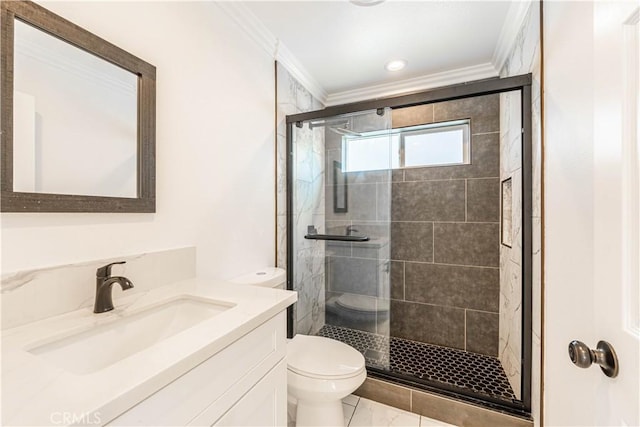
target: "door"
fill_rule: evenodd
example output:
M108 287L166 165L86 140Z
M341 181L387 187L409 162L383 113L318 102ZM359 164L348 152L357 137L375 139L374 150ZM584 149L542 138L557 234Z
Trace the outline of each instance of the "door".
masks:
M639 222L638 139L639 23L639 3L635 1L615 2L550 2L544 4L545 94L545 266L545 332L543 421L545 425L640 425L640 376L638 274L640 229ZM567 355L567 345L574 338L594 348L599 340L609 341L615 349L619 360L619 375L614 378L606 377L596 365L584 370L573 366Z
M388 367L390 292L389 286L390 244L390 218L392 159L397 152L389 132L391 121L391 109L378 109L315 119L296 123L292 128L289 155L290 186L289 197L289 281L298 294L291 321L293 334L315 334L340 340L353 346L365 355L368 366Z

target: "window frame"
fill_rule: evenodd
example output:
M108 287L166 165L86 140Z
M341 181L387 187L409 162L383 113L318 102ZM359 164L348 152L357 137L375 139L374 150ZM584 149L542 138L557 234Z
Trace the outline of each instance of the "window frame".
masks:
M416 168L468 165L472 163L471 158L471 123L470 119L459 119L443 122L431 123L379 131L368 132L358 136L342 136L342 168L344 173L370 172L382 170L394 170ZM406 166L406 159L405 138L408 136L415 136L450 131L459 129L463 131L462 144L462 162L426 164ZM360 141L381 137L381 136L389 138L391 146L389 162L389 168L349 170L349 146L351 142ZM395 154L392 138L398 136L397 165L393 157Z
M456 120L401 128L397 128L400 135L399 162L399 169L419 168L430 167L454 166L471 164L471 137L470 132L471 124L470 119ZM406 159L405 140L406 136L430 134L443 131L444 129L451 130L455 130L459 129L463 130L463 139L462 143L463 157L462 162L452 163L426 164L420 165L406 166Z

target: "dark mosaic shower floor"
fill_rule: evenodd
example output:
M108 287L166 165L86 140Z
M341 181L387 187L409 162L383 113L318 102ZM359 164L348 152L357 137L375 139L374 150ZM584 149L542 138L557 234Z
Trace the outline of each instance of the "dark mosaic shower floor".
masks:
M365 357L367 366L414 377L425 380L434 381L511 402L517 400L499 361L494 357L392 337L387 338L381 335L325 324L318 335L338 340L348 344L360 351Z

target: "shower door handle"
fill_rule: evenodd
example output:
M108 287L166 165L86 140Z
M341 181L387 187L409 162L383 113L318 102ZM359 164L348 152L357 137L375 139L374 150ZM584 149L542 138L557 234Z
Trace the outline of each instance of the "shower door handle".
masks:
M581 368L587 368L594 364L599 365L606 376L614 378L618 375L619 367L617 355L611 344L605 341L599 341L595 350L590 349L586 344L580 341L574 340L569 345L568 350L571 361L577 366Z

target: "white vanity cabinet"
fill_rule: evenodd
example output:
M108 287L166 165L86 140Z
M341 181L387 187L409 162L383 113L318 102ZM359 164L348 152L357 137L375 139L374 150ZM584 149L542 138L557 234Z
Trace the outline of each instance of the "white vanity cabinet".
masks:
M111 426L183 426L187 425L200 426L282 426L287 424L286 411L287 388L286 381L286 328L285 311L280 313L244 335L186 373L108 423Z

